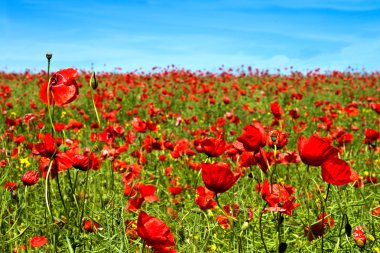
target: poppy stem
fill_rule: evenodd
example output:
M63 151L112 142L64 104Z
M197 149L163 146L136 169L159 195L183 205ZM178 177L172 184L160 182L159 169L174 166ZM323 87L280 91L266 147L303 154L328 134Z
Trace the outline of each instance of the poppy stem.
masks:
M224 210L221 206L218 199L218 193L215 193L215 200L218 206L221 210Z
M100 129L100 120L96 106L94 99L93 92L92 90L96 90L97 86L98 88L98 83L95 75L95 71L94 73L93 71L90 79L90 89L91 87L90 91L92 100L92 102L97 119L99 126Z
M50 184L49 177L51 172L53 161L54 160L50 160L49 166L48 169L46 176L45 185L45 200L47 209L49 214L50 214L52 222L54 222L54 220L52 212L50 208L50 201L49 203L50 195Z
M327 202L327 199L329 194L330 186L332 184L328 184L326 195L324 201L322 203L322 232L323 230L321 241L322 246L321 244L322 249L321 247L321 252L323 253L324 249L324 225L325 221L324 223L325 215L325 206Z
M66 206L64 200L60 186L59 175L59 173L57 173L57 184L58 190L62 204L64 208L67 218L70 216L68 215Z
M282 242L282 240L281 229L283 221L282 213L278 212L277 215L277 224L278 240L280 246Z
M86 203L86 197L88 186L88 178L89 172L87 169L86 173L85 184L85 189L83 198L83 203L81 215L79 224L81 227L83 216L84 218L84 214Z
M92 92L92 89L91 92L92 102L96 116L99 126L100 129L100 125L101 125L99 116L96 106Z
M50 63L52 56L52 54L47 52L46 57L48 61L47 74L48 78L47 93L46 91L47 97L47 104L48 112L50 120L50 121L52 128L52 136L54 136L55 131L53 123L51 111L50 106L50 93L52 96L54 102L54 96L51 91L51 87L50 70ZM52 109L54 110L54 108ZM52 112L54 113L54 111Z
M262 221L262 216L263 212L266 207L268 203L266 202L264 206L263 207L263 208L260 213L259 222L260 233L260 237L261 239L266 253L268 253L268 252L265 242L263 234Z

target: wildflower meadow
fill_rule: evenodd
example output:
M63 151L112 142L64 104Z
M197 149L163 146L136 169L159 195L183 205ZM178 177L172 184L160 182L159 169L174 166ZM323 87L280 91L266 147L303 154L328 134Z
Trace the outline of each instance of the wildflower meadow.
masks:
M215 72L187 70L170 66L149 71L116 72L88 71L71 68L55 69L54 62L60 60L47 53L48 67L46 71L16 73L0 72L1 119L0 132L0 252L225 252L380 252L380 194L378 177L380 164L380 73L349 70L323 73L316 69L306 73L293 70L283 73L266 71L245 66L235 69L221 68Z

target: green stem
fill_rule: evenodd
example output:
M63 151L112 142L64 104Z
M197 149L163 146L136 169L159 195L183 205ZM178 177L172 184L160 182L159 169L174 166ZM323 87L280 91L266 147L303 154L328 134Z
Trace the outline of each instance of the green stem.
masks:
M282 213L278 212L277 215L277 224L278 240L280 246L282 242L281 226L282 227L283 220Z
M263 233L262 222L262 216L263 212L265 209L268 203L266 202L264 206L263 207L263 208L260 213L259 222L260 233L260 237L261 239L266 253L268 253L268 250L266 246Z
M324 200L322 203L322 231L324 231L324 225L325 211L325 206L327 202L327 199L329 194L330 186L332 184L328 184L328 186L325 199ZM321 245L322 243L321 248L322 246L321 251L323 253L324 251L324 232L322 234Z
M82 220L84 216L85 207L86 203L86 197L88 185L89 170L86 171L85 186L84 196L83 204L82 208L81 215L79 223L79 226L81 226ZM80 230L80 227L79 228Z
M67 218L69 217L68 215L66 206L64 200L61 190L60 185L59 177L59 173L57 173L57 184L58 190L60 197L62 203L66 214Z
M47 209L49 214L50 214L52 222L54 222L54 220L52 212L50 208L50 201L49 203L50 195L50 183L49 179L52 167L53 161L54 160L50 160L49 166L48 169L46 176L45 185L45 200Z
M50 106L50 94L51 94L53 99L52 99L54 102L54 96L52 92L50 90L51 87L50 86L51 81L49 78L47 89L47 105L49 117L50 122L52 129L52 136L54 136L55 132L54 124L53 123L53 118ZM53 111L54 109L54 103L53 105Z

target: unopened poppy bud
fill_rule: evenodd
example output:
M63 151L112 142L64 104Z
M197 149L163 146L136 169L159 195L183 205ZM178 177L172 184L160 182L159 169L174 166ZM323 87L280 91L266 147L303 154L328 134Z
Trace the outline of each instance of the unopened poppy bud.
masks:
M50 61L52 57L52 53L46 53L46 58Z
M284 253L286 251L287 247L287 243L283 242L279 244L278 251L280 253Z
M23 175L22 180L23 184L27 186L31 186L37 183L39 179L39 173L34 171L28 171Z
M93 90L94 90L98 87L98 83L95 75L95 72L92 72L91 78L90 81L90 85Z
M350 237L352 232L352 228L350 224L348 222L345 226L345 232L348 237Z
M245 221L242 226L241 228L242 230L243 231L249 228L249 222L247 221Z

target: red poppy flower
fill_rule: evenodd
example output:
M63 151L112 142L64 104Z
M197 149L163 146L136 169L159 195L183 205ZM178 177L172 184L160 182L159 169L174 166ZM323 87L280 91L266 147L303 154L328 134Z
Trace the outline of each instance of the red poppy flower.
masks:
M233 173L230 169L230 163L218 162L213 164L207 163L202 163L202 178L206 187L210 190L216 193L222 193L226 191L232 187L238 179L240 175L239 173Z
M173 195L177 195L181 193L183 189L182 187L178 186L174 186L172 187L168 187L167 190Z
M316 135L311 135L307 140L303 135L298 140L298 150L302 161L306 164L312 166L321 166L323 162L332 156L337 156L338 150L330 145L328 142Z
M207 156L212 157L217 157L223 154L227 148L226 143L223 139L219 138L218 139L210 138L204 138L206 139L198 140L194 140L194 145L197 151L205 153Z
M145 201L150 202L155 202L155 201L159 202L159 200L156 194L155 195L156 187L153 185L147 185L140 183L139 183L137 187L137 188L141 195L144 199Z
M72 166L77 169L84 171L91 170L99 170L101 166L102 161L97 157L95 153L92 153L88 156L80 154L75 154L71 156L72 158Z
M196 203L200 208L202 210L212 209L216 207L217 203L216 202L213 198L214 198L215 194L214 192L207 189L206 187L202 186L198 186L196 189L196 195L197 193L195 200Z
M239 204L235 203L231 204L228 204L223 207L223 209L227 215L232 217L237 218L238 213L240 212L240 208Z
M379 216L380 214L380 207L378 207L374 208L371 212L371 214L375 216Z
M267 174L268 170L270 164L267 158L267 152L265 152L261 147L258 152L254 154L254 158L257 164L264 173ZM269 152L268 154L270 154Z
M31 152L35 155L40 155L39 166L39 170L43 172L43 176L45 179L50 165L50 161L52 158L51 176L53 179L57 175L58 171L66 170L72 166L72 160L69 155L60 151L57 147L59 144L57 140L49 133L44 135L43 142L36 144Z
M86 219L83 223L83 229L86 231L91 233L96 232L98 231L100 227L99 223L96 222L89 219Z
M323 179L326 183L330 183L339 186L347 184L356 181L359 177L358 173L357 173L344 161L336 157L330 157L332 158L326 160L322 165L322 175Z
M13 182L7 182L4 184L4 188L7 190L5 191L15 191L17 188L17 183Z
M155 217L149 215L143 211L140 211L137 222L137 231L139 235L145 242L149 246L158 251L165 248L169 249L175 246L174 237L170 229L165 223L165 222Z
M260 122L256 122L252 125L248 125L243 128L243 132L237 139L238 142L242 143L243 146L245 151L251 151L255 152L259 151L260 148L265 146L267 137L266 136L265 132Z
M295 189L293 186L280 183L274 183L271 185L265 178L264 183L257 186L259 191L260 191L263 199L268 203L269 207L265 208L264 212L271 211L279 212L284 213L291 216L293 210L299 206L300 204L294 202L295 197L290 195L294 194Z
M369 145L375 144L375 143L379 138L380 140L380 132L372 129L366 128L365 131L365 141L363 141L367 144L371 144Z
M271 102L270 104L270 108L273 115L275 119L279 120L283 114L284 113L280 106L278 102L274 101L276 102Z
M224 215L218 215L217 214L216 219L218 223L223 229L227 229L231 228L231 225L230 225L228 217Z
M48 243L48 239L46 237L42 236L35 236L30 239L30 244L32 248L42 247L43 246L47 243Z
M31 170L25 173L22 178L22 181L24 185L29 186L33 185L37 183L39 179L39 173Z
M307 240L311 241L319 237L320 237L326 233L327 229L333 227L335 222L333 218L330 216L331 217L327 217L327 215L323 213L321 213L318 217L319 221L318 222L311 225L312 226L306 227L304 229L304 235L309 239ZM323 224L322 222L323 219Z
M144 197L140 195L137 197L128 199L129 205L125 208L129 210L127 211L131 211L135 212L140 209L142 205L144 202Z
M131 124L135 131L136 132L138 132L145 133L147 129L147 123L143 120L139 119L141 118L136 117L132 119Z
M51 104L60 105L64 105L69 103L73 101L77 98L79 93L78 89L78 85L75 80L78 76L77 71L71 68L67 68L69 69L64 69L57 72L51 77L50 84L49 99L47 94L48 90L48 82L43 83L41 87L39 92L39 96L42 102L46 104L50 103Z
M284 132L282 132L278 130L271 130L268 135L267 142L269 147L274 148L275 144L278 150L281 149L287 145L288 141L288 134Z
M296 109L292 109L289 111L289 115L291 116L291 118L295 120L300 117L300 113L298 108L294 108Z
M251 152L243 152L240 156L239 162L238 163L239 167L247 168L253 165L256 165L257 163L255 159L254 154Z

